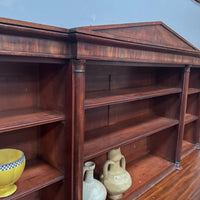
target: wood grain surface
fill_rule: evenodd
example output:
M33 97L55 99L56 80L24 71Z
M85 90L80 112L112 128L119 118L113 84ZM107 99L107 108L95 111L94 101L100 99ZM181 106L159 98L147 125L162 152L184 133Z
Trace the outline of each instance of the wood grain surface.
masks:
M139 198L136 200L199 200L200 198L200 153L199 151L195 151L183 159L182 164L183 169L175 171L156 185L151 189Z

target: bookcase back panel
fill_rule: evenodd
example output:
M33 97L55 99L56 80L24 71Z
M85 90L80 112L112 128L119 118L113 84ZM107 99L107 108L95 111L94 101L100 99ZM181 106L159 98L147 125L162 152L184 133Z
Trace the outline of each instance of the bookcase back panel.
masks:
M175 119L179 119L180 107L180 100L181 102L180 94L172 94L174 95L169 95L161 97L155 98L152 105L153 110L156 115L164 116L170 118Z
M160 68L156 68L156 84L157 84L164 87L176 87L180 88L182 87L183 75L184 69L182 68L172 68L162 67Z
M185 126L184 133L184 140L185 140L191 143L195 144L196 142L196 135L197 127L197 123L196 121L191 123L190 123Z
M42 126L40 127L39 154L41 158L47 162L52 166L55 168L61 170L59 171L63 171L65 162L64 156L65 158L65 140L66 138L64 128L64 124L59 122L58 123L54 123L47 125Z
M127 67L113 67L112 73L111 76L111 89L130 88L146 87L147 86L155 85L155 69L153 68Z
M63 182L59 182L55 184L53 184L39 191L40 199L41 200L65 200L66 198L64 194L65 194L65 188L66 190L65 186L66 187L64 183Z
M148 68L145 69L132 67L106 66L95 66L88 65L90 66L86 66L86 92L102 90L116 89L125 88L132 88L143 87L153 85L155 85L155 76L154 69ZM141 79L143 80L141 83Z
M1 138L0 143L0 149L3 148L15 148L23 151L25 155L27 160L31 160L36 158L38 157L39 141L38 143L39 136L38 127L33 127L35 128L29 128L16 131L9 132L3 133L0 134Z
M146 138L142 138L144 139L141 139L137 141L126 145L121 147L122 154L125 156L127 164L128 163L129 163L140 158L149 153L148 139Z
M64 66L52 64L44 64L39 69L39 64L21 63L16 64L12 63L0 63L0 99L1 102L0 107L0 111L15 110L19 110L31 108L38 108L56 110L62 112L64 108L65 102L65 91L64 93L66 87L65 83L66 69Z
M182 76L183 68L175 68L171 69L164 67L150 67L116 66L98 66L86 65L86 92L105 90L110 90L126 88L137 88L153 86L170 87L181 87L182 81Z
M149 137L149 149L151 154L157 155L165 159L170 161L175 162L176 147L178 132L178 128L179 127L175 126L155 134L154 134Z
M67 89L66 86L66 73L67 69L65 66L61 65L48 64L44 65L44 64L40 67L39 76L39 90L40 96L39 101L39 105L42 109L55 110L61 112L63 112L66 103L65 102L65 94Z
M109 90L110 88L110 83L111 73L112 73L109 67L101 66L95 66L89 65L85 67L85 91L88 92L92 91Z
M189 87L192 88L200 88L200 69L198 68L191 68L190 76Z
M29 108L32 107L36 107L38 103L38 68L36 64L26 64L18 63L20 64L8 63L0 63L0 103L1 101L0 107L0 111L19 109Z
M198 115L199 105L199 94L191 94L193 95L189 95L187 101L187 106L186 113L192 114L194 115Z
M138 120L142 118L143 118L144 121L146 116L148 116L152 115L152 99L148 99L148 100L135 101L127 103L113 105L111 106L110 107L109 113L110 111L109 118L109 125L114 124L118 122L135 118Z
M111 125L116 123L122 121L128 120L133 118L137 118L137 120L147 117L149 117L152 113L152 109L151 103L152 105L152 100L144 100L140 101L136 101L127 103L118 104L109 106L98 107L100 108L89 109L85 111L85 131L86 131L102 127Z
M93 109L89 109L85 111L85 131L91 130L94 129L101 127L108 126L109 124L109 106L103 106L105 107L101 107Z

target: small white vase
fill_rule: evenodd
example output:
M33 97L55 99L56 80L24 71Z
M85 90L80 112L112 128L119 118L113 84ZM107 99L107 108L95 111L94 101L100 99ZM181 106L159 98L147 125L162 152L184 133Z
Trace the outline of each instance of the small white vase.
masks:
M84 164L83 171L83 200L105 200L107 195L107 193L106 189L103 184L99 181L95 179L94 180L94 175L95 163L90 161Z

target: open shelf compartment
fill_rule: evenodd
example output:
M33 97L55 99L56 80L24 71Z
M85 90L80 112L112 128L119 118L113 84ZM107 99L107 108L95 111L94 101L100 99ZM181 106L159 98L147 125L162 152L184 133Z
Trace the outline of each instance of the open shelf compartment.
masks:
M199 142L198 135L199 135L198 131L199 127L198 128L199 118L199 98L199 94L198 93L194 93L188 96L188 98L186 111L185 120L185 124L183 140L182 147L182 154L181 158L183 158L190 153L195 149L195 144ZM193 80L194 79L190 80L193 81ZM193 74L191 75L192 76L193 76Z
M19 150L23 151L26 158L27 164L22 175L16 184L18 188L15 194L5 199L13 200L23 198L28 200L28 196L33 195L37 193L37 199L46 199L40 196L40 191L52 186L52 192L54 187L53 185L62 182L59 187L63 187L65 178L65 163L64 159L65 155L66 130L64 121L66 120L66 87L65 82L67 69L65 65L61 64L40 63L16 63L8 62L6 63L0 63L0 103L0 149L7 148L19 149ZM64 198L65 192L62 193L62 198Z
M127 169L131 175L133 184L129 190L124 195L122 199L127 200L135 198L144 192L154 184L163 178L175 169L175 165L177 145L181 95L182 89L182 78L183 68L173 68L169 69L164 67L108 66L98 66L97 62L94 66L90 65L86 65L85 84L85 123L84 146L84 161L92 160L96 163L95 176L98 179L102 173L103 165L107 159L107 152L115 148L120 147L123 155L124 155L127 163ZM187 122L194 120L194 116L187 114Z
M198 68L191 68L190 76L189 87L188 93L189 95L192 94L199 94L200 92L200 69Z
M4 198L1 199L5 200L13 200L20 199L25 196L30 194L43 188L58 182L64 180L64 175L54 168L52 167L48 164L42 161L38 160L35 160L30 163L27 164L26 168L18 182L16 183L18 188L17 187L17 191L12 195L8 197Z
M115 124L110 126L97 129L91 131L87 131L84 146L84 151L85 159L88 159L94 157L107 151L113 148L126 144L155 133L160 131L178 124L178 120L170 119L165 117L153 116L144 116L144 118L142 119L133 119L121 122Z
M85 105L85 109L95 108L97 107L122 103L139 100L168 95L172 94L181 93L181 74L182 70L177 68L170 70L164 67L149 67L115 66L103 66L96 64L95 67L91 65L86 65L86 82ZM140 80L144 80L141 82Z
M143 193L151 187L170 173L176 169L174 164L175 160L176 144L177 139L178 125L173 127L169 128L128 144L121 146L121 153L125 156L126 162L126 170L130 173L132 180L132 185L129 190L125 192L122 198L123 200L134 199ZM98 179L102 173L103 166L107 158L107 152L92 159L96 163L95 176Z
M183 158L195 149L196 140L197 134L197 121L194 121L190 123L185 125L183 141L182 148L182 154L181 158Z
M177 118L178 114L177 109L173 109L178 105L179 100L179 96L175 95L171 95L138 101L115 105L102 107L91 109L86 110L85 113L86 120L85 121L85 131L84 154L84 158L85 160L93 158L102 154L112 149L132 142L156 133L160 131L174 126L178 124L179 122ZM167 105L172 101L174 102L171 106ZM158 101L163 103L157 103Z

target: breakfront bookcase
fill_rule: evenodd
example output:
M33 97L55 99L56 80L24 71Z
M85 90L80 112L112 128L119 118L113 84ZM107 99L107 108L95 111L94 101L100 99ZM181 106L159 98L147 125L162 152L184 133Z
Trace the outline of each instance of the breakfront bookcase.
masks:
M131 187L124 195L122 199L127 200L135 199L174 170L181 169L181 159L192 151L200 148L199 141L200 111L200 55L199 50L161 22L82 27L73 29L66 29L19 21L0 18L0 148L18 148L24 152L27 160L25 171L17 184L19 190L13 195L2 200L82 200L83 165L85 161L92 160L96 163L95 178L99 179L104 163L107 159L107 152L114 148L120 147L127 163L127 169L131 176L133 183Z
M200 53L196 48L164 24L160 22L145 23L83 27L69 30L70 34L74 41L73 46L76 56L76 60L73 64L76 71L75 80L75 105L74 142L75 176L74 199L82 200L82 169L84 161L93 160L96 164L95 177L99 178L102 172L103 165L107 158L107 152L114 148L120 147L127 163L127 168L132 178L133 183L130 189L123 196L123 200L135 199L175 169L181 169L181 159L196 148L199 149L199 119L200 69Z

